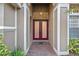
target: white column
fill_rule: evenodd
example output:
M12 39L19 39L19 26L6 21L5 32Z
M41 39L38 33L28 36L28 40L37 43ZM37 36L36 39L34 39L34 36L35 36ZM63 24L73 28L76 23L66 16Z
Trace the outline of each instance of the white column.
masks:
M57 13L57 48L58 54L59 56L60 48L60 5L58 3L57 10L58 10Z
M24 12L24 51L26 55L26 43L27 35L26 37L27 29L27 22L26 24L27 20L27 14L26 10L27 8L26 4L23 4Z
M25 55L27 53L30 47L30 14L29 5L27 4L22 5L24 6L24 47Z

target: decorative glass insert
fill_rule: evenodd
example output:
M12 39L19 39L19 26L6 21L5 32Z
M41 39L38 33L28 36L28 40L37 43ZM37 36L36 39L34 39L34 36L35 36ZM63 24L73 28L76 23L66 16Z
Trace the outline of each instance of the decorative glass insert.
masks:
M39 38L39 21L36 21L35 24L35 38Z
M47 22L43 21L42 24L42 38L47 38Z

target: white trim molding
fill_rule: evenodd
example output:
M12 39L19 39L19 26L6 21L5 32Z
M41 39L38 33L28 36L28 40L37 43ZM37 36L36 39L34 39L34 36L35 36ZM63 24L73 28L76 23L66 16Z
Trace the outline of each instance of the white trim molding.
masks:
M15 6L15 28L16 26L15 35L15 49L17 49L17 8Z
M15 27L4 26L0 26L0 29L11 29L15 30L17 28Z
M61 55L68 55L70 54L66 51L58 53Z
M69 46L69 13L67 13L67 46ZM70 4L67 4L67 8L69 11ZM67 51L68 55L69 53L69 48Z
M54 46L53 45L53 49L56 54L57 56L58 54L58 52Z
M34 40L31 42L50 42L47 40Z

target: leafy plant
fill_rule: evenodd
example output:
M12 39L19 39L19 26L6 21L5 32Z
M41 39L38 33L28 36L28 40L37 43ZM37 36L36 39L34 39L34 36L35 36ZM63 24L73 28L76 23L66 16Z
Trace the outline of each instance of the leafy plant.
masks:
M20 50L16 50L12 51L11 55L14 56L23 56L24 54L24 52Z
M9 55L14 56L23 56L24 54L24 52L20 50L18 50L18 49L13 51L9 51L7 46L3 43L3 37L4 36L0 35L0 56L11 56Z
M1 34L0 36L0 56L6 56L10 55L11 51L9 51L7 46L4 44L3 44L2 40L3 38Z
M70 39L69 44L69 51L75 55L79 55L79 39Z
M78 13L79 11L77 8L71 8L65 12L69 13Z

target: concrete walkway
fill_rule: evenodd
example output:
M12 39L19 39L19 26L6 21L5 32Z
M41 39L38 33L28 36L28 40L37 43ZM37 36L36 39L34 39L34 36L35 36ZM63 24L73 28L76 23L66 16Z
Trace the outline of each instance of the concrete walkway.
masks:
M27 56L56 56L55 52L54 51L50 45L49 43L45 42L36 42L32 43L32 44L27 54Z

